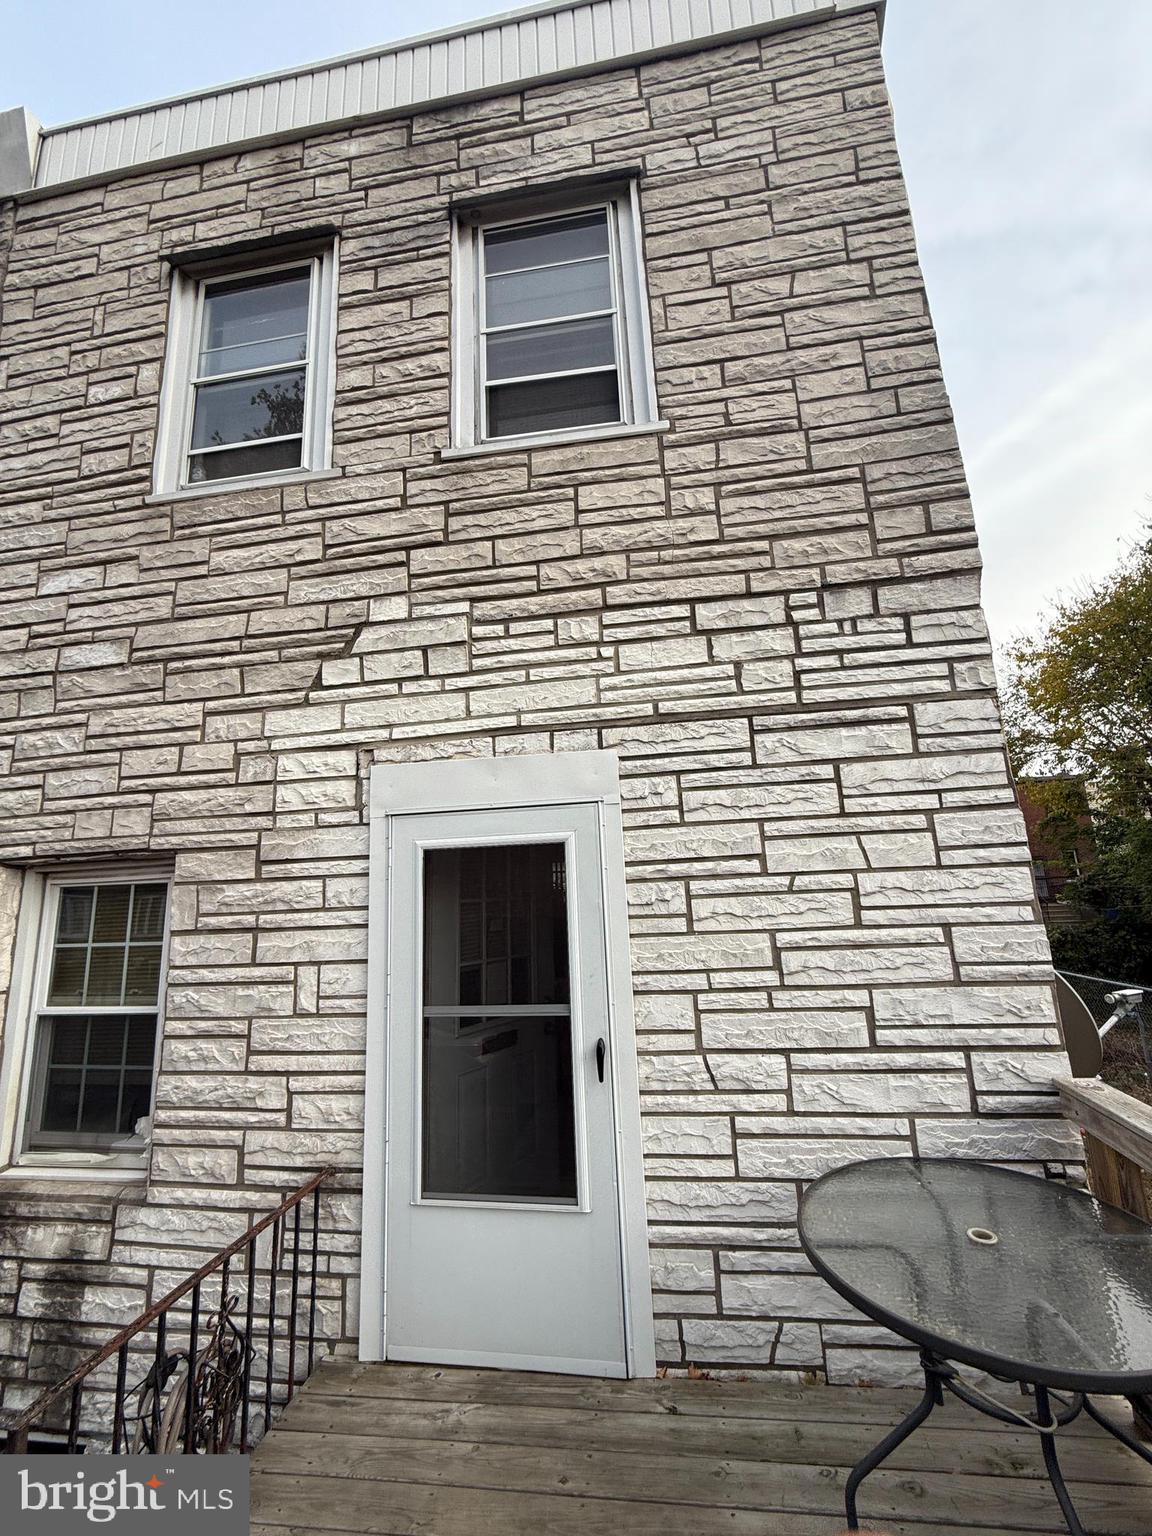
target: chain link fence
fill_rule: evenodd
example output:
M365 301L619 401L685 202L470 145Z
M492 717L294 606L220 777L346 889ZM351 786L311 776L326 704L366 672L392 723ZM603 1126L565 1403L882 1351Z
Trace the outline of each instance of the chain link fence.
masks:
M1133 1000L1126 1014L1109 1029L1103 1040L1104 1060L1102 1076L1107 1081L1152 1102L1152 989L1121 981L1061 971L1059 975L1079 996L1093 1017L1098 1029L1103 1029L1117 1011L1118 1004L1108 1000L1119 991L1140 990L1139 1000Z

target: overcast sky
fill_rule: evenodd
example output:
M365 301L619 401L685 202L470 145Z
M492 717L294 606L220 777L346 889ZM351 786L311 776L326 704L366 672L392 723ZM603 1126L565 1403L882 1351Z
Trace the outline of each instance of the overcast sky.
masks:
M1086 8L1082 0L889 0L885 51L900 143L933 311L973 491L985 562L985 603L998 642L1033 623L1050 597L1106 571L1152 510L1152 279L1152 90L1152 0L1113 0ZM425 0L420 6L387 0L281 0L274 6L202 0L190 11L140 0L18 0L5 16L0 65L0 107L21 103L48 125L357 49L509 8L503 0Z

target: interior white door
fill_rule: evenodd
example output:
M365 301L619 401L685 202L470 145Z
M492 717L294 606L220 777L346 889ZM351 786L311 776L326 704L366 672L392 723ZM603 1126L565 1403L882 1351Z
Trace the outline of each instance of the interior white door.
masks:
M627 1372L599 817L595 806L581 805L400 815L393 819L389 854L385 1269L387 1358L621 1376Z

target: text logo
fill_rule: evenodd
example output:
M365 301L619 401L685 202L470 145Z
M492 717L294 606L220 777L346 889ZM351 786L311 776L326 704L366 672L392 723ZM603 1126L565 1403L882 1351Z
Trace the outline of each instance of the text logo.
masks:
M165 1536L248 1536L249 1464L247 1456L124 1456L52 1455L0 1456L0 1530L13 1536L75 1536L94 1527L113 1527L118 1536L155 1536L157 1515L162 1515Z

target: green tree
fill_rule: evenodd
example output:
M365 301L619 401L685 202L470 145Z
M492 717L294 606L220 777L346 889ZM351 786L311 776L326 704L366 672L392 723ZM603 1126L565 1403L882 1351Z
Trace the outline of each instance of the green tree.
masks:
M1080 834L1084 809L1091 806L1096 857L1064 895L1081 909L1082 923L1052 932L1053 949L1058 967L1152 984L1152 534L1148 534L1105 579L1058 603L1039 632L1011 645L1003 706L1013 770L1047 812L1042 832L1058 848L1068 848Z

